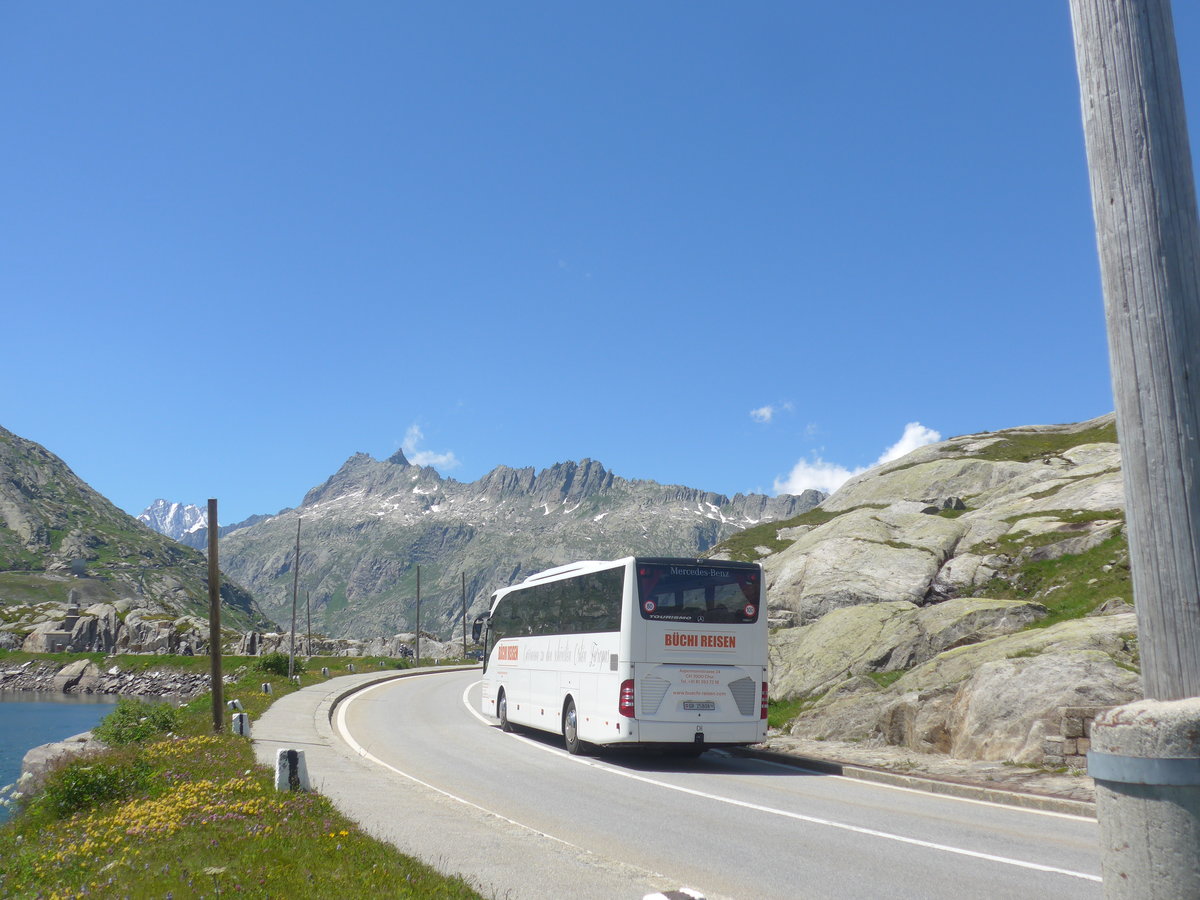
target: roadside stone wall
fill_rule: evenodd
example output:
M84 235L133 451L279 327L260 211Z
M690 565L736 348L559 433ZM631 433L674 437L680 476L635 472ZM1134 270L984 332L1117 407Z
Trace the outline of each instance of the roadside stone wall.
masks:
M1049 768L1059 768L1064 766L1082 771L1087 770L1087 754L1090 749L1092 724L1097 715L1111 707L1060 707L1059 712L1059 735L1047 735L1043 743L1043 765Z

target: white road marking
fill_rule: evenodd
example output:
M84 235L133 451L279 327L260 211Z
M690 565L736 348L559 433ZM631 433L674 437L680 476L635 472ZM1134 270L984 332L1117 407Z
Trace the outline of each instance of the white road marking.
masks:
M346 728L345 718L347 710L356 701L377 688L388 686L392 686L391 682L380 682L357 692L337 705L335 729L341 738L360 756L417 784L474 809L531 832L584 853L592 854L592 851L524 824L437 787L395 767L372 754L356 741Z
M843 775L834 775L796 765L768 760L760 759L756 761L762 765L773 766L794 771L798 769L827 777L849 780L861 784L869 784L873 787L916 794L955 802L971 804L1024 813L1090 823L1094 823L1096 819L1092 817L1049 810L1045 810L1016 806L999 802L939 793L884 782L855 778Z
M792 812L680 786L643 776L593 760L578 757L519 735L509 735L530 746L553 754L569 761L663 788L731 805L814 824L958 855L995 862L1002 864L1102 883L1101 876L951 846ZM493 723L474 709L467 700L467 694L479 681L468 686L462 696L463 703L473 715L486 725L495 727ZM1021 810L1025 812L1043 812L1034 810ZM948 797L944 799L966 799Z

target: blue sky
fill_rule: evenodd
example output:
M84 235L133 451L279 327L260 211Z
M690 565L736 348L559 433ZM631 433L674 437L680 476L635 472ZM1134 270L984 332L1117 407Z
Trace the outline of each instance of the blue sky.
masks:
M5 370L0 425L53 451L94 487L134 515L157 497L201 504L217 496L223 522L293 506L358 450L384 458L399 450L465 482L501 465L538 467L591 456L618 474L732 494L803 486L790 475L869 466L900 443L1028 424L1080 421L1113 408L1067 1L843 3L486 3L8 3L0 14L0 88L5 124L0 150L0 289ZM1200 120L1200 8L1176 2L1175 21L1191 121Z

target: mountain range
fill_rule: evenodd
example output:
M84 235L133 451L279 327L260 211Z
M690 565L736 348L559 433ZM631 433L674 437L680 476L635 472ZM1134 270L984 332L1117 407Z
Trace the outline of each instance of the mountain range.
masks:
M280 622L289 622L295 584L301 611L311 606L314 630L336 637L370 638L412 631L417 625L417 587L420 580L422 630L447 637L461 628L464 593L469 616L484 610L491 592L542 569L580 559L606 559L631 554L697 556L734 533L754 524L792 517L816 506L826 495L816 491L773 497L753 494L730 497L693 488L619 477L594 460L558 463L546 469L498 467L477 481L466 483L443 477L432 467L413 465L399 452L384 461L356 453L324 483L309 491L300 506L228 531L221 540L222 569L252 592L267 613ZM298 524L300 532L299 577L293 571Z

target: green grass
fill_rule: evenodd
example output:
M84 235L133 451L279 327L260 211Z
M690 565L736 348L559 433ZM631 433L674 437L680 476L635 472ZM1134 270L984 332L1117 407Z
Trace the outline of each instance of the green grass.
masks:
M1118 533L1085 553L1066 555L1056 559L1024 563L993 579L977 593L981 597L1036 601L1047 607L1049 615L1028 627L1043 628L1064 621L1085 616L1103 602L1113 597L1119 597L1132 604L1133 600L1126 539Z
M755 548L766 547L772 553L777 553L791 545L794 541L778 539L777 534L782 529L804 525L818 526L826 523L843 514L843 512L831 512L818 508L814 508L800 515L787 520L767 523L751 527L731 536L714 547L709 553L727 552L734 561L753 562L765 556Z
M0 896L15 898L119 897L192 898L222 894L252 897L310 897L471 898L479 896L463 879L446 877L363 833L320 795L275 792L272 771L256 764L250 742L232 735L211 735L211 698L206 695L179 710L178 733L174 738L136 743L64 765L48 779L46 790L0 831ZM273 682L276 698L295 688L285 678L249 673L236 684L225 686L225 697L240 699L253 720L262 714L272 700L258 690L262 680Z
M909 670L894 670L886 672L868 672L867 675L879 685L885 688L889 686L902 677Z
M797 716L817 703L824 694L815 696L794 698L782 700L768 700L768 727L778 729L785 729Z
M1073 434L1055 433L1023 433L1006 436L975 454L975 458L994 461L1005 461L1028 462L1058 456L1072 447L1095 443L1117 443L1116 425L1110 423Z
M1081 536L1086 532L1080 531L1050 531L1037 534L1019 530L993 542L978 544L970 548L968 552L983 555L997 553L1015 557L1025 549L1047 546ZM1066 510L1050 510L1009 517L1003 520L1015 525L1026 519L1053 518L1065 525L1084 524L1096 521L1124 521L1124 512L1120 510L1090 511Z

